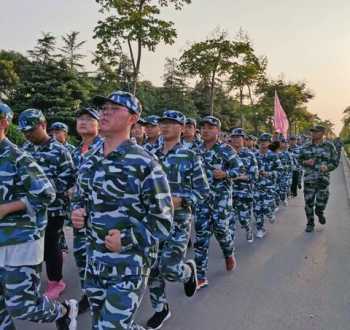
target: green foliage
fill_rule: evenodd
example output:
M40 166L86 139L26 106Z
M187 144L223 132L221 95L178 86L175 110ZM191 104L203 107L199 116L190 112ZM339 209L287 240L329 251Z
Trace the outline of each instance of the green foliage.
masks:
M23 133L18 130L16 125L12 124L11 124L7 132L7 138L14 143L18 145L22 145L25 141L25 137L24 137Z
M94 38L99 40L97 47L97 62L101 59L113 62L121 62L117 59L127 55L132 64L132 91L136 93L136 89L141 63L142 53L143 49L153 52L160 43L173 44L177 35L173 22L160 19L161 7L167 7L172 5L178 10L182 9L183 5L192 1L188 0L161 0L157 1L147 0L95 0L101 7L101 12L111 15L102 20L100 20L94 30L95 33Z

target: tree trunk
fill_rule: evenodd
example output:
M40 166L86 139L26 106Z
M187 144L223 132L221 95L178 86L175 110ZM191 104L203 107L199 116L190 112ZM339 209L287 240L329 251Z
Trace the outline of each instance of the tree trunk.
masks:
M243 87L240 87L239 90L240 96L239 94L240 100L240 106L239 110L240 114L240 124L241 128L245 128L243 127L244 125L244 119L242 107L243 105Z
M215 84L215 79L216 71L214 70L212 75L210 89L210 115L213 116L214 114L214 100Z

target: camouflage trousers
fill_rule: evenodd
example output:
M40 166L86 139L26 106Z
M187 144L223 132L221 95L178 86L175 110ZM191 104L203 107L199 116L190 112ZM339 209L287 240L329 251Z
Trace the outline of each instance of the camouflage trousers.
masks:
M122 330L144 330L144 328L134 322L134 318L142 300L148 280L148 276L144 275L131 275L119 274L116 266L97 263L89 260L86 270L86 275L84 283L85 293L87 294L92 314L92 330L99 330L115 329Z
M292 177L291 178L291 174L285 174L280 180L278 186L279 184L279 196L281 201L286 201L288 197L290 189Z
M162 244L157 262L152 268L149 281L149 287L152 306L156 312L162 311L167 303L166 290L166 281L175 282L180 282L184 283L188 281L191 275L191 268L185 263L185 259L188 243L190 237L191 223L191 218L192 216L190 212L182 212L175 211L174 218L174 223L169 238Z
M234 219L239 221L240 224L243 229L248 229L251 227L251 223L252 209L253 202L251 198L236 198L233 203L233 212L235 216ZM230 225L232 231L232 222Z
M40 292L41 281L40 276L41 274L42 264L33 266L5 267L0 267L0 330L15 330L13 318L40 323L46 323L53 322L61 317L63 312L61 303L49 300L46 296L42 296Z
M222 194L220 197L213 201L213 206L203 203L198 205L196 211L195 227L196 235L196 240L194 245L195 261L196 262L198 279L205 279L208 269L208 256L210 239L213 233L214 234L220 246L224 256L226 258L232 255L234 251L234 242L232 238L229 226L230 224L230 218L232 214L232 196L229 194Z
M314 215L322 214L326 208L329 196L329 186L324 186L320 187L319 185L313 183L309 183L305 182L304 185L304 190L305 210L308 223L314 225Z
M86 248L87 242L86 232L86 228L78 229L73 228L73 252L76 264L78 268L79 272L79 276L81 284L81 287L83 290L84 286L85 272L86 268L87 258L87 252Z
M256 221L256 227L258 230L264 227L264 217L271 217L273 214L276 206L275 193L276 189L269 187L264 188L255 189L254 194L254 214Z

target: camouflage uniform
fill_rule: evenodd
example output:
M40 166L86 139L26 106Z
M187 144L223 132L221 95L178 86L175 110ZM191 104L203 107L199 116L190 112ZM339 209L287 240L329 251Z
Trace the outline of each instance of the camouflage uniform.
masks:
M47 271L49 280L59 282L62 278L62 252L60 244L60 239L64 222L68 215L69 206L68 189L74 185L74 170L71 156L67 149L60 143L53 138L49 138L46 142L40 145L36 145L28 141L23 145L22 149L32 155L32 156L41 167L53 186L56 192L56 199L48 208L48 225L46 229L45 242L45 257ZM41 111L36 109L27 109L20 114L19 119L19 128L25 132L34 128L39 123L44 121L45 119Z
M207 150L203 144L199 149L199 154L202 159L211 191L209 199L197 205L195 225L196 232L195 253L195 259L197 267L198 279L202 280L206 279L206 274L208 270L208 254L210 237L213 233L218 241L225 258L232 256L234 249L234 244L229 227L230 218L232 210L232 184L231 180L240 175L243 164L229 145L224 144L218 141L211 149ZM221 169L226 172L227 176L224 180L215 179L212 172L216 169Z
M339 164L341 156L341 152L344 145L340 138L336 138L333 142L334 145L336 149L337 153L337 160L338 164Z
M330 172L334 170L337 166L337 153L333 144L329 142L325 141L319 144L315 144L311 142L306 143L301 150L300 153L299 159L304 168L304 188L305 210L308 223L310 226L314 226L314 214L322 217L328 201L329 195ZM312 166L307 165L303 162L310 159L314 159L316 163ZM326 165L328 169L325 173L320 173L320 165Z
M302 178L303 174L303 168L299 161L299 157L301 148L299 145L296 144L292 146L289 146L289 152L293 154L292 155L294 159L294 167L292 175L292 179L291 190L292 196L296 197L297 196L298 186L301 187Z
M290 152L288 151L281 151L283 152L279 152L279 157L281 162L282 168L282 169L279 173L278 180L280 200L284 202L287 201L290 189L292 178L292 174L295 167L295 162L294 158Z
M101 143L80 167L77 194L75 199L74 208L85 208L87 214L86 225L88 242L87 247L88 260L84 284L91 308L93 317L93 329L142 329L142 327L134 323L134 316L140 304L150 271L151 267L156 260L159 242L165 240L169 235L172 223L173 210L169 186L164 172L152 156L141 147L127 140L106 156L104 156L104 143ZM108 101L125 106L131 111L141 113L141 106L136 98L127 92L113 92L109 98L96 97L94 102L102 104ZM121 231L121 251L117 253L107 249L105 245L105 237L112 228Z
M154 143L148 142L148 139L146 139L143 145L143 148L152 154L154 154L161 146L163 141L161 136L159 136L157 140ZM159 125L159 121L160 117L155 115L151 115L146 117L143 119L143 124L145 125L149 124L148 125L156 126Z
M231 229L234 233L235 221L238 218L241 227L249 231L251 230L251 220L253 201L253 197L254 187L255 183L258 178L258 166L257 161L254 154L250 150L246 148L241 148L237 154L243 163L245 173L248 177L248 180L233 180L233 195L234 217L231 218Z
M86 265L86 247L87 241L86 232L86 228L79 229L73 228L73 252L76 264L78 268L82 288L84 287L83 282L84 282ZM88 152L82 155L82 144L79 145L74 151L72 155L74 166L76 173L76 177L78 176L80 167L84 162L90 153L102 142L102 140L98 135L88 147Z
M274 214L275 206L275 192L277 188L276 181L277 181L278 173L282 170L282 166L279 158L276 153L275 153L270 150L268 150L266 154L263 154L258 150L255 155L258 163L259 173L259 177L256 183L254 194L255 203L254 204L254 213L256 220L256 227L258 231L264 227L264 216L269 218L273 218ZM263 176L260 174L262 171L267 172L267 176Z
M156 312L162 311L167 303L165 291L165 280L187 283L191 275L191 267L184 262L191 226L191 209L200 201L207 197L209 193L209 188L201 162L193 151L186 149L179 143L166 154L162 154L162 148L157 151L156 155L159 159L163 169L167 175L167 177L170 187L172 196L182 198L185 203L184 207L179 209L175 209L173 226L170 235L162 245L159 257L156 265L152 270L149 285L152 305Z
M24 244L28 242L33 242L42 238L47 224L46 208L55 198L55 192L50 182L41 169L29 155L20 150L8 140L4 139L0 143L0 204L20 200L26 204L26 210L8 215L1 219L0 238L0 250ZM62 317L62 305L57 302L51 301L40 293L40 285L41 263L36 265L10 265L13 260L9 260L9 264L1 262L0 271L0 328L4 330L11 330L15 329L12 318L24 319L36 322L52 322ZM32 256L27 256L30 261Z

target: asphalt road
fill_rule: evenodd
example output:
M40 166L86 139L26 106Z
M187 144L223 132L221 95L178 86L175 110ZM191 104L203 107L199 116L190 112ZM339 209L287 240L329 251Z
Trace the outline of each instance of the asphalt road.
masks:
M281 209L278 213L276 224L267 224L268 235L262 240L249 244L245 241L243 232L239 232L237 247L238 269L233 273L227 273L217 243L212 239L209 264L209 287L202 290L192 299L185 298L182 284L168 284L168 295L171 306L172 316L164 326L163 330L340 330L350 329L350 219L349 205L346 193L342 166L332 174L331 195L326 214L327 218L327 225L323 227L317 225L315 233L309 234L304 233L305 224L304 207L302 196L290 201L289 207ZM77 272L71 255L65 259L64 274L67 287L63 298L80 296ZM153 312L150 307L147 291L137 318L143 325ZM17 330L56 329L53 325L39 325L26 322L17 322ZM79 330L90 329L89 314L79 317Z

